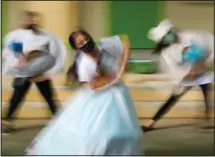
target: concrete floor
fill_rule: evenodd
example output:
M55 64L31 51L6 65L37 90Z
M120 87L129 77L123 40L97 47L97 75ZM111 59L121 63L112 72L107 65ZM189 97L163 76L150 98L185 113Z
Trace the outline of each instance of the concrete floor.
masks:
M159 122L157 126L157 130L150 132L144 133L144 143L145 155L165 155L163 156L172 155L193 155L197 156L202 155L214 155L214 133L211 131L203 131L197 128L197 123L200 124L201 120L185 119L164 119ZM32 139L39 131L46 122L45 120L17 120L16 123L17 131L10 135L2 136L2 155L23 155L24 149L28 146ZM146 122L146 120L140 120L141 125Z

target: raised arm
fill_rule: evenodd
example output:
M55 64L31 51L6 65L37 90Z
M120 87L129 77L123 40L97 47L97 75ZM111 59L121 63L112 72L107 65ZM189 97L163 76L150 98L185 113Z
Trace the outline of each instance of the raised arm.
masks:
M4 47L2 53L2 59L3 63L2 66L3 64L2 73L4 75L9 75L11 74L11 70L15 67L16 67L19 61L15 56L14 53L10 47L10 43L12 39L12 35L14 34L10 33L6 35L4 39Z
M104 75L98 73L94 80L94 81L89 83L90 87L98 91L103 90L110 87L119 82L123 75L125 70L126 66L130 53L130 44L129 39L127 35L122 35L121 34L120 39L122 43L122 49L121 62L120 69L117 75L114 79L111 79ZM120 52L116 52L114 53L118 53ZM117 46L119 45L114 45Z
M119 81L123 75L126 68L127 62L129 58L130 54L130 43L128 35L120 35L120 38L123 44L123 54L121 60L121 65L120 70L115 80L115 82Z

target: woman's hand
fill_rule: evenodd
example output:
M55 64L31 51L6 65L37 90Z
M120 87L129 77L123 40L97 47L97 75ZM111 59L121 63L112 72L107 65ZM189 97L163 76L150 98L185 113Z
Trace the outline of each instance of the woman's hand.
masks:
M94 79L93 81L89 82L88 81L88 86L93 90L97 92L105 89L110 87L110 82L112 81L108 76L102 75L98 73Z
M22 56L19 61L17 65L18 68L20 68L24 67L27 63L27 61L25 57L23 56Z
M199 62L195 64L187 75L185 76L183 80L190 80L194 79L199 75L205 72L206 68L203 62Z
M126 67L128 58L129 58L130 52L130 43L127 35L124 35L120 36L120 37L123 43L123 54L121 60L121 66L119 71L116 77L115 78L110 80L111 79L106 79L106 81L102 80L104 81L102 86L98 86L97 88L94 88L94 91L101 91L111 87L112 86L119 82L123 75Z
M24 54L22 53L21 55L18 63L17 66L18 67L20 68L25 66L28 62L29 61L28 56L29 56L29 52L27 52Z

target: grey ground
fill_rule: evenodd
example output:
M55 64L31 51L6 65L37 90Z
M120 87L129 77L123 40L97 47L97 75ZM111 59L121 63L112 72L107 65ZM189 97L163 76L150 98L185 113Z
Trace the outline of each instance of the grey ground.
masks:
M211 131L205 131L198 129L197 125L202 124L202 120L194 119L196 120L190 119L163 119L158 123L157 127L158 129L154 131L145 133L144 136L144 143L145 155L188 155L214 155L214 133ZM17 131L10 135L2 136L2 155L23 155L24 150L46 122L47 121L41 120L17 120L16 123ZM140 123L144 124L147 120L141 120Z

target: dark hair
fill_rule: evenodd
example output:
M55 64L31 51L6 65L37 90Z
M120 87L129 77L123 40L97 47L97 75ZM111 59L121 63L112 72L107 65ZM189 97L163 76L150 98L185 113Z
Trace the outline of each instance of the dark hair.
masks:
M79 29L75 31L70 34L69 39L70 46L74 49L77 50L77 48L75 44L75 37L77 34L81 34L87 37L88 39L93 41L93 39L89 33L82 29Z
M32 11L24 10L23 12L22 10L21 16L24 17L22 16L27 17L33 18L36 17L40 17L41 19L42 15L42 14L38 12L34 11Z
M67 77L71 77L71 76L77 81L78 80L77 65L77 61L76 63L78 56L79 58L79 53L76 53L75 59L74 60L72 64L69 68L67 72Z
M67 73L67 77L70 77L72 75L76 81L77 79L78 81L77 65L77 58L78 58L80 54L77 50L78 50L75 43L75 37L77 34L81 34L87 37L88 39L93 41L93 40L90 34L86 32L86 31L82 29L79 29L75 31L70 34L69 39L70 46L75 50L76 50L76 55L74 60Z
M43 21L42 20L42 14L38 12L32 11L23 10L21 15L23 16L21 17L28 18L36 18L34 17L38 18L37 17L39 18L39 22ZM39 24L34 25L33 23L34 27L27 25L24 23L22 27L26 29L30 29L36 34L40 33L40 32L39 28L38 30Z
M160 54L162 50L170 46L171 44L172 43L168 43L168 44L163 42L163 40L161 40L156 46L152 53L155 54ZM173 42L178 42L179 40L179 39L176 33L178 30L174 28L175 29L172 29L167 33L172 32L175 34L175 41Z
M22 13L24 13L22 14L26 16L30 16L34 17L35 16L39 16L39 12L33 11L24 10Z
M165 44L161 42L159 43L158 43L152 52L152 54L160 54L163 49L168 47L170 44Z

